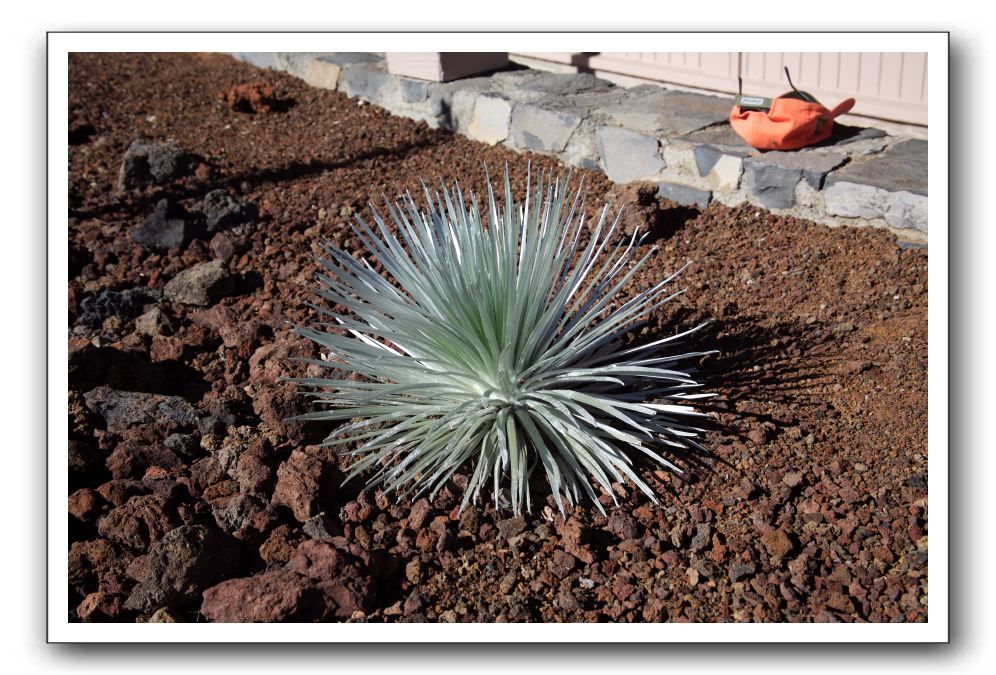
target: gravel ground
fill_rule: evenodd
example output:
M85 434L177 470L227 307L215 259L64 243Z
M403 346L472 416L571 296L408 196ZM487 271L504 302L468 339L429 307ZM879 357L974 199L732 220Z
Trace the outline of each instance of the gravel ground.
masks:
M69 212L69 616L80 621L925 621L927 617L927 251L898 248L891 234L869 229L832 229L743 207L693 210L660 200L638 185L620 191L598 173L584 172L593 214L609 198L629 203L626 226L646 228L660 249L649 272L632 281L633 289L655 282L689 259L681 303L652 317L650 331L667 334L706 318L713 320L700 345L722 352L701 362L717 422L703 441L713 455L684 458L685 475L646 472L646 479L665 496L657 507L631 486L615 486L621 504L604 515L582 506L563 519L546 507L520 519L486 506L455 513L463 477L433 500L396 503L355 483L340 486L343 467L317 444L329 428L284 420L308 406L276 377L303 373L287 356L316 356L313 346L289 333L288 322L309 322L315 240L326 235L348 249L354 246L346 221L370 201L443 178L482 191L485 161L494 171L507 163L521 194L526 165L561 172L549 158L490 148L220 55L202 54L77 54L70 57Z

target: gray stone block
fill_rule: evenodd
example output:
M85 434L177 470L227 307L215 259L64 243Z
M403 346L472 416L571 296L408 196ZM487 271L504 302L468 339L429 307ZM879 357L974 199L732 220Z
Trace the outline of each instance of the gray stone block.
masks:
M462 85L453 89L450 107L450 114L452 122L452 129L467 136L472 122L474 110L478 99L486 88L487 78L480 78L474 81L461 81Z
M273 69L277 69L277 53L273 52L232 52L231 55L238 60L260 68Z
M359 97L375 102L379 100L382 92L391 81L391 77L386 71L381 63L358 63L343 69L339 76L339 90L351 97Z
M583 169L597 171L601 170L601 168L597 161L587 156L579 156L568 161L569 165L578 167Z
M928 232L928 216L927 209L928 201L926 196L904 191L894 193L891 205L885 215L885 219L892 227L904 229L914 229L924 232Z
M406 78L400 78L400 83L403 100L408 103L417 103L425 101L428 97L429 93L429 83L425 81L417 80Z
M323 53L319 58L324 61L335 64L344 69L350 66L360 64L383 63L384 59L382 55L376 53L360 52L334 52L332 53Z
M890 226L901 229L914 229L924 232L928 230L927 207L927 197L906 191L890 192L878 187L838 180L824 190L824 200L826 212L833 215L870 220L883 218Z
M655 138L617 127L602 127L598 128L596 132L597 144L604 168L611 181L618 183L624 183L653 178L667 166L660 153L659 141Z
M510 103L500 96L482 95L476 99L468 131L468 135L473 139L493 145L506 139L509 134L512 109Z
M340 66L324 58L326 54L320 54L306 60L303 64L296 66L294 74L311 86L318 88L333 90L337 89L339 77L342 70Z
M883 218L888 209L891 193L876 187L844 181L837 181L827 187L824 191L824 202L827 213L840 216L867 219Z
M882 138L886 136L886 132L880 129L868 127L856 127L835 123L831 137L817 146L813 147L828 146L842 146L857 142L878 138Z
M795 187L802 178L802 170L757 162L755 157L744 160L744 168L748 192L757 199L760 204L766 208L776 208L783 209L790 208L795 205Z
M857 160L830 174L827 179L828 186L840 181L877 187L888 192L906 191L915 194L926 196L928 189L927 161L928 145L926 141L914 139L898 142L879 154L863 160Z
M510 131L511 146L518 149L526 149L549 153L557 153L563 151L574 130L581 124L582 116L573 113L545 108L538 105L520 103L515 106L512 112Z
M724 153L716 147L709 145L697 145L693 151L697 169L700 177L706 177Z
M426 82L426 98L419 102L406 101L399 77L391 76L396 85L390 88L392 97L396 99L396 113L415 119L424 119L433 128L439 127L467 134L471 123L476 99L488 89L489 77L468 78L448 83ZM410 91L409 96L416 92Z
M452 111L453 99L453 90L439 84L430 84L426 101L423 104L427 118L431 120L430 126L443 128L451 130L455 129L454 115Z
M593 111L599 119L631 130L664 138L671 138L682 136L728 119L731 103L729 99L675 91L659 89L655 91L646 90L645 94L628 97L625 101Z
M278 69L288 73L296 77L303 78L310 63L314 61L319 54L314 52L296 52L292 53L278 52L275 56Z
M701 190L690 187L668 182L663 182L658 184L657 196L664 198L682 205L704 208L709 204L712 199L712 192Z
M792 152L773 151L763 153L750 159L751 164L776 166L791 169L801 170L809 185L818 190L822 187L825 178L829 172L843 164L847 159L846 155L829 152L810 152L796 151Z
M592 170L600 171L601 167L599 162L600 156L594 126L590 120L585 120L573 134L566 148L559 156L560 160L570 166L579 167Z
M567 96L590 91L607 91L616 88L611 83L600 79L589 73L554 73L532 70L521 70L495 73L492 78L492 87L513 101L534 101L545 98Z
M680 140L698 144L706 144L717 147L727 152L734 151L741 152L744 156L758 153L759 152L750 146L737 134L729 124L718 124L682 136Z

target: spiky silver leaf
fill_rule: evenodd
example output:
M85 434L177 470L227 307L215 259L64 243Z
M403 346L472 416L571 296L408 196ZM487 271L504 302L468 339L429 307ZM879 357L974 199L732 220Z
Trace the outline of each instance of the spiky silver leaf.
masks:
M639 269L652 259L655 248L637 257L638 239L616 237L619 216L608 226L608 205L586 239L583 185L570 194L565 180L547 182L540 176L521 205L514 203L507 173L501 201L490 185L483 213L472 193L468 204L458 186L432 194L426 187L422 208L408 193L396 205L384 200L396 234L374 208L372 225L357 216L354 233L387 273L381 276L366 259L358 260L326 240L318 293L343 312L315 307L334 321L315 328L298 327L296 332L318 343L328 353L313 364L339 371L339 377L296 379L323 409L296 419L346 422L324 441L355 458L347 479L370 469L369 484L410 496L439 489L463 464L473 465L461 509L490 481L496 504L507 476L512 510L531 509L528 476L541 464L559 508L585 494L601 509L592 479L615 499L610 483L629 479L656 502L654 492L633 469L635 452L675 471L680 469L658 453L662 447L699 448L690 419L702 415L684 403L708 395L692 393L698 385L678 364L710 352L669 354L666 349L698 328L638 346L624 346L626 336L643 325L648 313L681 293L669 291L669 284L680 271L629 299L618 297Z

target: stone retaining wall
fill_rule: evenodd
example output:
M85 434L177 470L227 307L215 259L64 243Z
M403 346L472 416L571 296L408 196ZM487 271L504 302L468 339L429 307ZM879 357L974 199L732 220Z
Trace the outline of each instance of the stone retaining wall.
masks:
M555 156L567 165L603 170L614 183L655 182L661 196L682 204L704 207L714 200L730 206L746 202L777 213L801 217L829 225L868 225L892 229L903 241L927 242L927 141L890 136L880 129L836 126L834 137L821 145L790 152L759 152L744 144L727 123L731 99L669 90L653 85L622 88L588 74L554 73L532 70L512 70L446 83L435 83L389 75L382 55L367 53L234 53L234 57L257 66L284 71L314 86L339 91L382 107L392 113L458 132L478 141Z

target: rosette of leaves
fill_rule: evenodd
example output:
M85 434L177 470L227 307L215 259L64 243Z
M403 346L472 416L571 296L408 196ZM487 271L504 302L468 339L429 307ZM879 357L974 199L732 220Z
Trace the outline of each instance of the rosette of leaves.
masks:
M328 369L327 377L294 378L321 409L296 418L341 423L324 442L354 459L346 479L368 471L370 486L380 486L402 497L437 491L460 467L467 467L468 478L461 510L489 484L497 505L506 485L513 512L531 508L529 477L540 468L561 511L585 495L602 511L594 483L615 500L611 483L631 481L656 502L656 495L635 470L637 456L676 471L681 469L660 453L668 449L703 449L692 439L702 431L692 424L698 413L687 402L710 394L694 393L699 384L679 365L711 352L674 353L673 345L699 328L637 344L632 338L652 311L681 294L669 288L678 272L627 298L622 293L654 256L655 248L641 250L637 233L628 238L617 235L619 216L610 221L606 205L593 228L583 215L584 186L569 192L568 180L535 180L522 203L514 202L507 172L501 198L490 184L484 205L471 193L467 202L458 185L432 194L426 187L421 205L407 192L395 205L385 198L386 217L372 207L372 223L356 216L354 234L382 269L325 241L317 291L334 309L311 305L331 321L295 331L322 346L322 360L307 361Z

